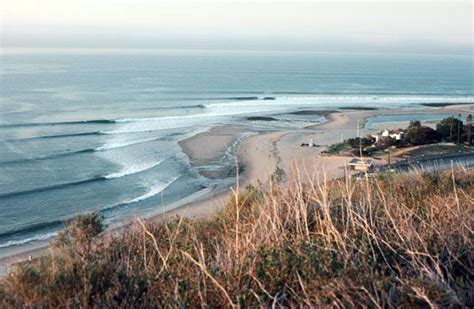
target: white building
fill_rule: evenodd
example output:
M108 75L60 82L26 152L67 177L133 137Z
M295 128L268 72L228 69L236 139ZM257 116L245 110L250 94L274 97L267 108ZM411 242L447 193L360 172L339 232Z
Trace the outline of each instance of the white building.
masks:
M405 131L402 129L398 129L396 130L384 130L381 134L382 137L389 137L394 139L398 141L403 139L405 135Z

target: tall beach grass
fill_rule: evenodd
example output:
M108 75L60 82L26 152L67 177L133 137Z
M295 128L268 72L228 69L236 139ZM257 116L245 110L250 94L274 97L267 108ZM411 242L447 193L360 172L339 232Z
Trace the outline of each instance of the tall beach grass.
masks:
M342 307L450 306L461 307L474 305L473 248L474 204L474 170L457 169L452 171L432 173L388 174L354 180L350 178L332 181L303 181L296 176L284 183L274 183L265 189L250 187L234 190L225 208L211 217L203 219L173 218L163 222L139 220L118 235L105 233L99 217L95 214L81 216L58 237L47 256L17 265L0 283L0 300L5 306L136 307L174 307L319 306Z

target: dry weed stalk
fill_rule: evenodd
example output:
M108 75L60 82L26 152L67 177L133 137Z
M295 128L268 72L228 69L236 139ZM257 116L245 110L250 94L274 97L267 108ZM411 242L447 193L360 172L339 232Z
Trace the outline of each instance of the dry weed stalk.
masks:
M336 307L359 306L381 307L400 306L465 306L474 304L473 281L474 171L466 169L454 169L445 173L432 174L419 172L408 175L383 175L373 178L329 180L323 168L321 173L297 172L285 182L273 181L268 188L242 188L237 184L226 207L210 219L178 219L160 223L137 220L138 229L129 228L122 235L95 238L86 255L76 255L74 247L64 246L57 254L21 266L0 284L0 300L11 306L46 304L52 306L113 304L119 306L275 306L327 306Z

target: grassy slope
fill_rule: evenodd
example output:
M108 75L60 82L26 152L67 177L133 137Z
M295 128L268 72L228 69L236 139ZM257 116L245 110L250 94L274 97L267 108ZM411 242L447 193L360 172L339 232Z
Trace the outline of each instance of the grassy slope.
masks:
M82 306L93 305L122 306L170 306L271 305L327 305L345 307L351 305L363 306L386 305L473 305L473 276L474 172L458 170L454 173L381 176L377 179L336 181L329 184L302 186L296 179L284 185L275 185L265 191L248 188L230 199L228 206L214 217L204 220L175 219L164 224L149 222L139 222L119 236L104 235L93 238L101 229L93 216L82 217L57 240L53 255L24 264L11 273L0 285L0 299L5 305Z

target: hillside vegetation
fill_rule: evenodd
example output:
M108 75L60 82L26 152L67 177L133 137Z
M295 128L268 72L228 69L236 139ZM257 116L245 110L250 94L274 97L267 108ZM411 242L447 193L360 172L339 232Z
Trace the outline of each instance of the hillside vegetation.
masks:
M304 185L296 178L284 184L274 184L265 190L249 187L231 196L227 206L213 217L199 220L178 218L161 223L139 221L118 235L104 233L100 217L94 214L79 217L57 238L49 255L17 266L0 284L0 301L5 306L118 307L259 306L331 306L336 307L359 306L474 306L473 247L474 205L474 172L466 169L432 174L382 175L377 178L349 179Z

